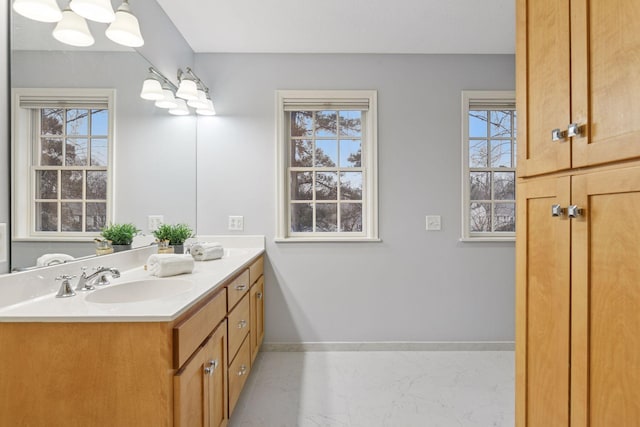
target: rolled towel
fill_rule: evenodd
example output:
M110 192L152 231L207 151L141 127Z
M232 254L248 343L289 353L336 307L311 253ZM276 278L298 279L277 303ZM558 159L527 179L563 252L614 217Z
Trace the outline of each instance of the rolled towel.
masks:
M194 261L191 256L187 255L167 254L154 254L148 257L146 266L147 270L153 275L159 277L165 277L183 274L187 274L192 272L194 268Z
M191 246L190 252L193 258L198 261L204 261L218 259L222 258L224 254L224 250L221 244L217 242L207 242L205 243L196 243Z
M67 254L61 253L52 253L48 254L45 254L37 258L36 265L40 267L61 264L75 259L74 257Z

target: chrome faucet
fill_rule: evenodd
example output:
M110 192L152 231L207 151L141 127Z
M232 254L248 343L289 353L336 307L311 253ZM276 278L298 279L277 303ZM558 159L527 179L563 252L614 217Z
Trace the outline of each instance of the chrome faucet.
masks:
M95 289L94 285L101 286L107 285L110 283L106 276L109 275L113 278L117 278L120 277L120 273L118 269L106 267L96 267L94 273L87 275L86 272L87 267L82 267L82 273L76 285L76 290L81 291L86 291Z

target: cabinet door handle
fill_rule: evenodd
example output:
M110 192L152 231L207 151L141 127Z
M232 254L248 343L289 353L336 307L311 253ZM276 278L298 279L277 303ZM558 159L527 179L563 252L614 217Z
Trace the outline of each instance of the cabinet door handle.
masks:
M568 208L568 216L571 218L577 218L582 215L583 215L584 211L581 207L580 209L577 205L570 205Z
M247 289L247 285L245 284L239 284L234 286L235 290L239 291L243 291Z
M213 374L214 368L212 367L205 367L204 370L204 375L208 375L209 376Z
M582 136L582 129L583 127L576 123L572 123L568 125L567 136L569 137Z
M257 299L261 299L263 298L263 294L262 292L258 292L256 295Z
M247 321L245 320L240 320L238 323L238 329L241 329L246 327L247 325Z
M558 128L551 130L551 137L552 141L560 141L564 140L567 136L567 132L562 130Z
M552 217L561 217L564 213L564 209L558 204L553 204L551 208L551 211Z
M245 364L241 365L240 369L237 374L238 376L242 376L246 374L246 373L247 368Z
M214 371L218 366L219 364L219 361L216 359L214 360L210 360L209 363L209 367L213 368Z

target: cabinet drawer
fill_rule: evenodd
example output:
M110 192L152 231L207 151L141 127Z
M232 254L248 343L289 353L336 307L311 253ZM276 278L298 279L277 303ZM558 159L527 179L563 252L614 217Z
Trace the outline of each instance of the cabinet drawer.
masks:
M177 369L182 366L213 330L224 318L226 314L226 307L227 291L224 287L220 292L191 315L184 319L173 328L174 354L174 368Z
M227 285L227 296L228 310L231 310L242 297L248 292L250 283L249 280L249 269L247 269Z
M264 265L264 257L262 256L253 262L249 268L249 284L253 284L257 281L259 277L263 275Z
M236 306L228 316L228 336L229 340L228 359L231 362L248 333L250 329L250 305L249 296L247 293L237 306Z
M250 372L250 350L249 339L245 339L239 351L237 356L229 367L228 375L229 387L229 416L230 416L235 406L247 378Z

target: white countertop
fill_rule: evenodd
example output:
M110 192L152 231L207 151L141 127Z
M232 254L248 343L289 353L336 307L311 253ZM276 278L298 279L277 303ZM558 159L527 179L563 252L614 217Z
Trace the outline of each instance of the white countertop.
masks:
M51 292L8 305L0 306L0 322L139 322L172 321L183 313L203 296L221 285L237 273L252 260L264 252L264 247L248 248L228 248L225 244L225 255L219 260L196 262L192 273L174 276L170 278L156 278L141 265L122 271L119 279L114 279L105 287L126 286L126 282L144 279L159 280L178 279L188 281L185 291L176 295L133 302L101 303L88 301L87 296L99 290L83 292L77 290L75 296L67 298L55 298L55 292ZM74 289L77 278L70 281Z

